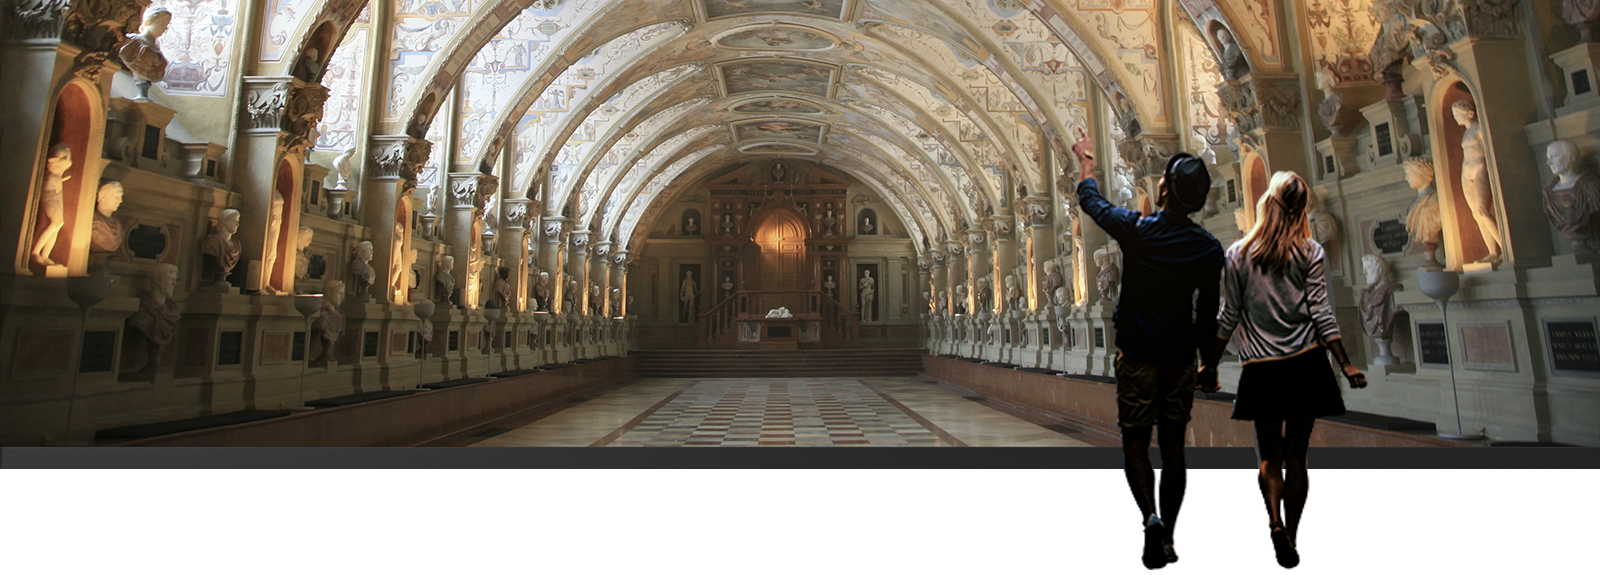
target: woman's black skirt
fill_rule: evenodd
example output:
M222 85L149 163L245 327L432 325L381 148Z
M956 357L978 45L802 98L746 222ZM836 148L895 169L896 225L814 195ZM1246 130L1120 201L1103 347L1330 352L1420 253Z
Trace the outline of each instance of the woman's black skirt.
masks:
M1345 409L1338 381L1323 348L1317 347L1290 358L1251 363L1243 366L1232 418L1240 420L1316 418L1345 414Z

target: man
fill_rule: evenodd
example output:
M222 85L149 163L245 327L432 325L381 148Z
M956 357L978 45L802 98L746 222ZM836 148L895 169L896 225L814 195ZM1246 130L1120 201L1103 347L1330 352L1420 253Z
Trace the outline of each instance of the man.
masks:
M1116 363L1119 426L1122 430L1126 475L1145 525L1144 566L1154 570L1178 559L1172 544L1172 534L1185 490L1186 478L1183 444L1197 378L1195 366L1198 344L1215 338L1220 275L1225 253L1217 240L1188 217L1202 207L1210 186L1210 177L1201 159L1181 153L1170 159L1159 187L1158 211L1149 216L1110 204L1101 194L1093 174L1092 142L1080 127L1078 141L1072 146L1082 177L1077 189L1081 209L1119 243L1123 256L1120 299L1114 314L1118 352ZM1158 514L1154 489L1155 477L1149 455L1153 426L1158 427L1163 470ZM1216 391L1215 362L1204 366L1205 391Z

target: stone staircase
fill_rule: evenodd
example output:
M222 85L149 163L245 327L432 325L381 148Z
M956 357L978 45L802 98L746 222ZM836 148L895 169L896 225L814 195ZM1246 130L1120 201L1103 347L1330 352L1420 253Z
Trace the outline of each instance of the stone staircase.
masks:
M921 357L924 351L916 349L847 349L841 350L769 351L719 350L666 350L629 352L635 360L635 370L638 377L725 378L832 377L866 377L911 376L922 371Z

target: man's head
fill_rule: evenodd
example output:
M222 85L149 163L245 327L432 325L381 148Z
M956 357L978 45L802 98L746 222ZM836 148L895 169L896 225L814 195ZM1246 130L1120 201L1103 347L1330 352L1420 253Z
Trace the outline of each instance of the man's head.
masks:
M1159 202L1162 208L1184 214L1188 214L1197 211L1203 206L1211 186L1211 177L1203 161L1192 155L1185 153L1178 153L1167 162L1161 185L1161 197Z

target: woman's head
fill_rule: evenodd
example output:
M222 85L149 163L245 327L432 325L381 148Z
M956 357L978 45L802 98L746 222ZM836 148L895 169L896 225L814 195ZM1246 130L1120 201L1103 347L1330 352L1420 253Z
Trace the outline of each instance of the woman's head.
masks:
M1307 204L1311 199L1311 189L1305 181L1293 172L1283 171L1274 174L1265 193L1258 202L1256 210L1257 217L1253 227L1243 241L1255 265L1274 272L1283 270L1294 255L1298 254L1306 239L1311 237L1307 216Z

